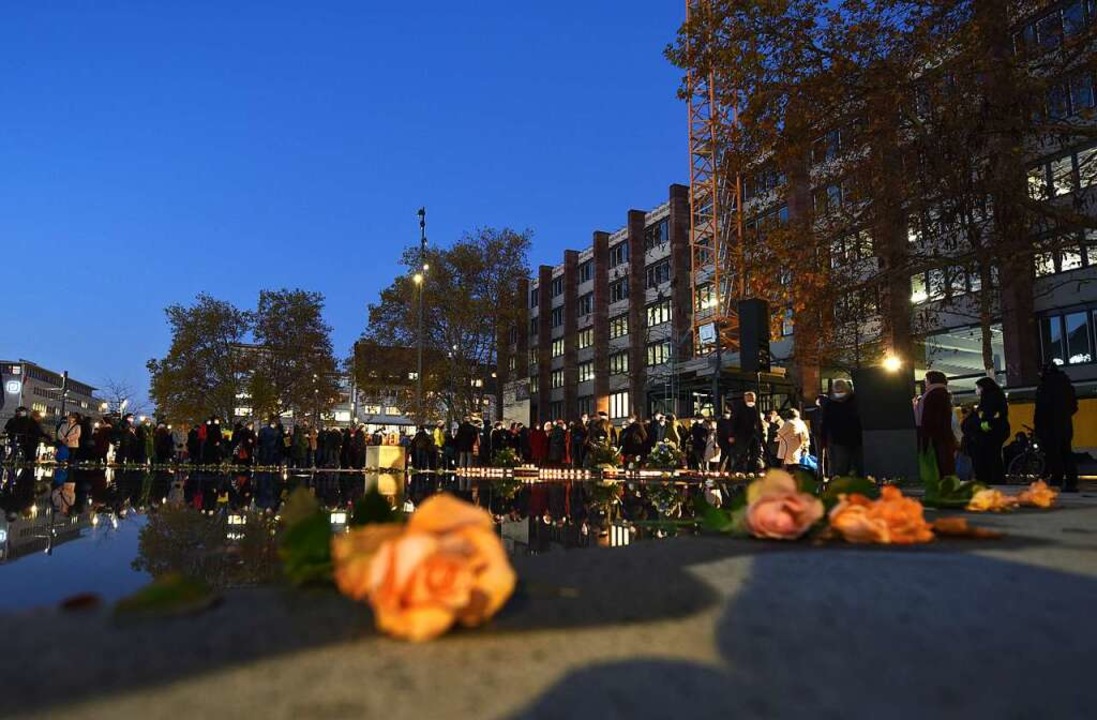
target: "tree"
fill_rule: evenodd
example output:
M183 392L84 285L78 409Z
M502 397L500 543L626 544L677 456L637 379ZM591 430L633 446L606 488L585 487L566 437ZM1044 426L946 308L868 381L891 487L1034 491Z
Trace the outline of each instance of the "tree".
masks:
M497 341L503 331L521 318L524 299L516 297L519 280L528 277L527 258L532 233L503 229L483 228L467 234L449 248L432 248L425 253L428 269L421 284L415 282L413 274L420 269L419 246L406 248L400 263L409 270L382 291L379 302L369 306L369 324L362 339L380 346L416 348L418 339L419 295L422 291L424 322L424 395L440 399L453 417L480 411L488 374L495 369ZM358 362L355 375L361 388L375 382L368 374L377 370L368 362Z
M132 385L128 382L108 377L101 382L97 393L107 404L107 412L115 412L124 414L129 413L140 415L145 413L145 406L138 397Z
M150 359L147 364L151 379L150 394L162 415L178 422L197 422L214 412L227 419L233 417L238 396L244 389L244 381L247 376L246 358L239 351L253 323L253 314L202 292L191 306L173 304L165 309L172 337L168 354L162 359Z
M843 0L831 4L808 0L716 0L699 4L668 54L673 62L696 73L713 72L726 126L718 136L722 175L727 186L738 176L763 191L740 198L747 218L744 246L730 256L743 288L793 312L796 329L794 357L806 379L813 364L834 365L848 360L851 337L856 362L866 341L877 351L886 347L912 358L911 277L924 272L941 287L928 291L946 301L931 309L976 318L982 330L984 362L989 368L992 322L1002 317L1011 382L1030 382L1035 371L1033 255L1079 246L1078 231L1095 226L1087 194L1079 192L1057 203L1026 194L1026 164L1031 156L1068 148L1097 130L1060 106L1074 107L1074 89L1080 76L1082 104L1093 105L1094 25L1082 27L1083 7L1078 4L1074 26L1049 24L1038 43L1025 32L1014 33L1020 10L1008 0ZM767 196L772 190L788 207L778 210Z
M261 290L257 310L254 315L254 365L249 384L252 411L257 416L276 415L293 410L309 414L328 411L338 396L339 386L331 338L332 329L323 319L324 296L320 293L297 289Z

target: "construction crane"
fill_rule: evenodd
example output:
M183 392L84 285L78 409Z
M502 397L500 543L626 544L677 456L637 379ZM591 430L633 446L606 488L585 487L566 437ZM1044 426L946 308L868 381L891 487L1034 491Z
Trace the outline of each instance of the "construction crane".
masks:
M690 178L689 194L691 213L690 234L693 348L696 356L722 351L738 352L739 346L737 301L744 296L742 193L741 174L731 171L722 161L723 140L728 121L736 122L736 109L721 105L714 68L707 62L698 63L713 32L711 0L686 0L686 22L697 21L699 26L692 27L687 40L687 96L689 128ZM699 27L702 31L699 38L695 32Z

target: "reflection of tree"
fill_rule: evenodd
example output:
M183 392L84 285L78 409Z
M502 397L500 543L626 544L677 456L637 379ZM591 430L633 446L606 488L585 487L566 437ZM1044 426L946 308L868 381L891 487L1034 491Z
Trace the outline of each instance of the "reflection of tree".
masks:
M273 532L275 521L264 514L250 513L207 515L193 509L164 507L158 512L150 514L147 525L141 530L138 557L132 563L133 568L158 577L168 573L175 573L203 580L215 587L227 587L256 584L273 581L279 573Z

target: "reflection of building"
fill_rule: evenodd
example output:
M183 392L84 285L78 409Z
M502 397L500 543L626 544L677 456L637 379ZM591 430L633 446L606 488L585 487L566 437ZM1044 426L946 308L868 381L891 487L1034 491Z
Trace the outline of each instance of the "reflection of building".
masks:
M98 412L101 401L94 396L96 388L68 377L66 373L58 373L26 360L10 361L0 359L0 425L13 415L17 407L22 405L41 414L50 426L60 421L63 412L75 411L86 415Z
M48 510L42 510L40 502L31 517L18 519L8 522L6 528L0 519L0 530L4 530L4 541L0 543L0 562L9 562L39 552L51 552L57 545L74 540L80 537L82 530L91 526L90 517L87 513L76 516L65 516Z

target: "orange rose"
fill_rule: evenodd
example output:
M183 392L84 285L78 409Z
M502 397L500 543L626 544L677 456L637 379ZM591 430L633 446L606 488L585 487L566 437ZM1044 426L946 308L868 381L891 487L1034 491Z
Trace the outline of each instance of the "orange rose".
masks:
M996 489L985 489L975 492L965 509L974 512L1001 512L1011 510L1017 507L1018 499L1007 495Z
M788 473L781 471L769 471L764 478L751 484L747 490L748 504L745 520L747 530L757 538L791 540L803 536L825 513L822 501L812 495L799 492L795 480Z
M1049 487L1044 481L1036 481L1027 488L1019 493L1016 498L1020 506L1043 508L1050 508L1054 504L1059 493L1059 490Z
M332 544L336 581L341 591L354 599L368 599L373 609L379 629L394 636L418 642L431 639L445 632L456 622L469 627L482 624L500 610L512 593L516 582L516 577L494 528L492 518L486 511L447 495L437 495L426 500L412 516L406 527L370 526L337 537Z
M839 504L832 509L829 517L830 525L850 543L911 544L928 542L933 539L933 533L930 525L924 520L924 509L921 503L915 499L904 497L898 487L886 486L881 489L881 497L873 502L860 495L841 496Z
M881 496L874 504L873 515L882 519L888 526L891 544L912 544L930 542L933 538L931 527L925 520L922 502L912 498L904 497L900 489L893 486L884 486L881 490Z
M861 494L841 495L839 503L829 513L829 524L847 541L853 543L888 543L890 539L888 527L882 518L869 516L872 502Z

